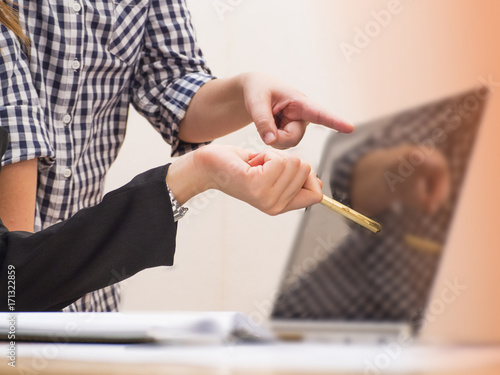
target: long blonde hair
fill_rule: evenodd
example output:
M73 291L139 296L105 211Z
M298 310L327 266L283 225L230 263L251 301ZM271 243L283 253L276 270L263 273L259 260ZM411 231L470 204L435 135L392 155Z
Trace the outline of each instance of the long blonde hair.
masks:
M24 47L28 48L30 45L30 40L24 32L21 26L20 20L19 13L14 7L14 3L9 0L0 0L0 23L2 24L13 32Z

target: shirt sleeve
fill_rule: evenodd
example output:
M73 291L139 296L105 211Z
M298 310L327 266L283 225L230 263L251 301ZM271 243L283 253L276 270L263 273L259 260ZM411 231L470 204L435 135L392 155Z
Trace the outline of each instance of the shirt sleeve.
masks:
M168 143L172 145L172 155L180 155L198 148L201 144L189 144L178 139L179 126L185 115L191 100L201 86L214 78L207 66L201 50L197 44L190 16L185 0L171 0L166 3L158 0L152 0L150 5L143 45L135 77L132 95L132 102L137 111L147 118L152 125L157 129Z
M9 270L14 266L16 293L15 302L16 311L57 311L74 302L85 294L121 281L147 268L159 266L169 266L173 264L176 242L177 225L174 221L170 200L165 181L169 165L153 169L138 176L125 186L106 195L101 203L93 207L81 210L71 218L37 233L10 232L0 223L0 311L7 311L8 281Z
M0 125L9 132L10 142L2 161L2 165L38 158L45 158L45 165L49 165L54 161L55 153L44 125L44 115L40 105L38 95L34 87L29 69L28 59L15 35L8 29L0 23Z

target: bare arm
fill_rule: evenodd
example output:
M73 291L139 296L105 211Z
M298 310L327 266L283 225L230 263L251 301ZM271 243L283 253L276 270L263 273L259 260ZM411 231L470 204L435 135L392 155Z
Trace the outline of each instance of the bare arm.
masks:
M273 77L258 73L245 73L232 78L212 80L201 87L192 100L189 106L184 119L180 125L179 137L184 141L193 143L209 141L237 130L254 121L261 138L265 143L281 149L295 146L302 138L307 126L310 122L322 125L348 134L354 130L352 125L336 117L329 111L313 102L297 90L290 87Z
M12 231L24 231L33 232L34 228L34 220L36 199L37 179L37 158L32 160L24 161L2 167L0 174L0 217L6 227Z
M242 85L242 76L237 76L232 78L212 80L201 87L193 98L189 106L185 117L180 126L179 136L183 141L193 143L198 143L210 141L235 131L251 123L252 119L248 114L245 107Z

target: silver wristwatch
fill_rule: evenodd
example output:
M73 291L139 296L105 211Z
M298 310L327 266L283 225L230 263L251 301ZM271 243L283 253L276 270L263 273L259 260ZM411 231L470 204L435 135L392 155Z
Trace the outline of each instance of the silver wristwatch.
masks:
M169 195L172 207L174 222L176 222L182 218L186 213L188 210L188 208L184 207L181 206L176 199L174 195L167 184L166 185Z

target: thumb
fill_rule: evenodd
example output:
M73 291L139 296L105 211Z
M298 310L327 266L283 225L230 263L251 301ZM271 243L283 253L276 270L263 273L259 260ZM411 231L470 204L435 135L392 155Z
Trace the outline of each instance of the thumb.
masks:
M256 100L250 102L247 109L252 119L255 124L260 135L262 140L268 145L274 144L277 139L277 129L272 110L270 100L262 99Z

